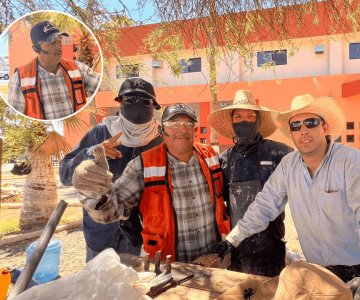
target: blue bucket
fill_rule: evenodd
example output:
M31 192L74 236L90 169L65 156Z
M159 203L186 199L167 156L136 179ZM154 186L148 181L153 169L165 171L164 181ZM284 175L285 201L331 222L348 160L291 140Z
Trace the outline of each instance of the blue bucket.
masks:
M60 264L60 260L61 242L55 239L50 241L42 257L33 277L38 283L45 283L55 279L59 274ZM26 262L27 264L36 246L36 242L34 242L27 247L26 252Z

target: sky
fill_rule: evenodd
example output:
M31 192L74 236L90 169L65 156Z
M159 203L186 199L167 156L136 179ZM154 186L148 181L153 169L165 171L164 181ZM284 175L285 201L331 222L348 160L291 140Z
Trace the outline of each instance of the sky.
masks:
M122 2L127 8L131 18L136 21L141 21L147 24L150 23L155 23L159 21L153 18L151 19L154 13L154 8L152 4L152 1L146 1L147 3L142 9L138 11L137 8L137 1L135 0L122 0ZM117 10L117 12L122 11L123 7L116 1L112 0L105 0L103 2L108 9L113 11Z
M137 0L120 0L125 5L127 9L126 14L128 14L133 20L141 22L148 24L149 23L155 23L159 21L152 17L154 13L154 8L151 2L152 1L146 1L147 3L141 10L137 10ZM118 13L123 12L124 8L118 1L110 0L104 0L103 2L106 8L113 12L117 11ZM8 49L7 37L3 34L0 40L0 56L6 56L8 52L7 47Z
M7 56L8 54L8 47L7 38L4 34L1 36L0 43L0 56Z

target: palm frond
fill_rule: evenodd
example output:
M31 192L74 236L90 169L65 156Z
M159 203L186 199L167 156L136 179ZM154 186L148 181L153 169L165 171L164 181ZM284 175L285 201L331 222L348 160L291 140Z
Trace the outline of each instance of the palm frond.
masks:
M62 121L65 127L66 126L70 131L74 132L79 131L86 131L89 127L87 123L76 115L74 115ZM86 109L85 107L84 111Z
M66 141L64 137L55 131L51 131L47 136L44 142L40 145L36 147L33 151L34 158L39 159L47 159L50 157L54 157L60 160L72 149L70 145Z
M107 115L107 112L104 110L100 108L98 108L94 105L90 105L92 104L89 105L84 108L84 111L92 115L97 116L103 116Z

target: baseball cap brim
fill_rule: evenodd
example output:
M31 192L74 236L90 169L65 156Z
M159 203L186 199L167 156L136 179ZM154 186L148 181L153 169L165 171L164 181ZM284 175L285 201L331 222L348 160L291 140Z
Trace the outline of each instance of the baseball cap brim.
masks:
M141 94L146 96L150 98L153 102L154 107L156 110L160 110L161 109L161 105L157 102L155 97L151 94L145 91L138 89L134 89L130 90L130 88L128 93L125 89L125 93L124 91L123 95L119 95L113 99L118 102L122 100L124 94L129 94L130 92L136 94Z
M172 113L169 114L160 121L164 122L167 121L171 119L175 116L180 115L185 115L189 117L195 122L197 122L197 116L192 113L185 111L180 111Z
M51 42L55 40L55 38L56 38L61 35L64 36L69 37L69 34L68 34L64 32L60 33L61 32L58 32L54 33L47 37L47 38L40 41L38 42Z

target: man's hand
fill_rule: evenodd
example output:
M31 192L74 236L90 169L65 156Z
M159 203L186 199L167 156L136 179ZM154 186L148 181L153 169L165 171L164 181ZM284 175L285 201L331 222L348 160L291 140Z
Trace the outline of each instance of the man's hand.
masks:
M121 158L122 156L121 152L120 152L115 148L121 144L121 142L117 141L118 139L122 134L122 132L120 132L111 138L105 141L101 144L104 147L105 151L105 155L110 158L112 159Z
M222 261L227 254L231 252L235 248L231 243L226 240L224 240L220 242L216 245L216 252L218 253L218 257L220 257Z
M109 167L106 158L104 149L102 145L98 145L93 148L94 160L85 160L75 169L72 180L73 186L82 194L88 197L93 198L97 198L103 193L110 189L112 184L112 173L108 171Z
M356 277L351 280L352 281L347 282L347 284L349 287L352 293L353 297L354 300L360 300L360 277Z

